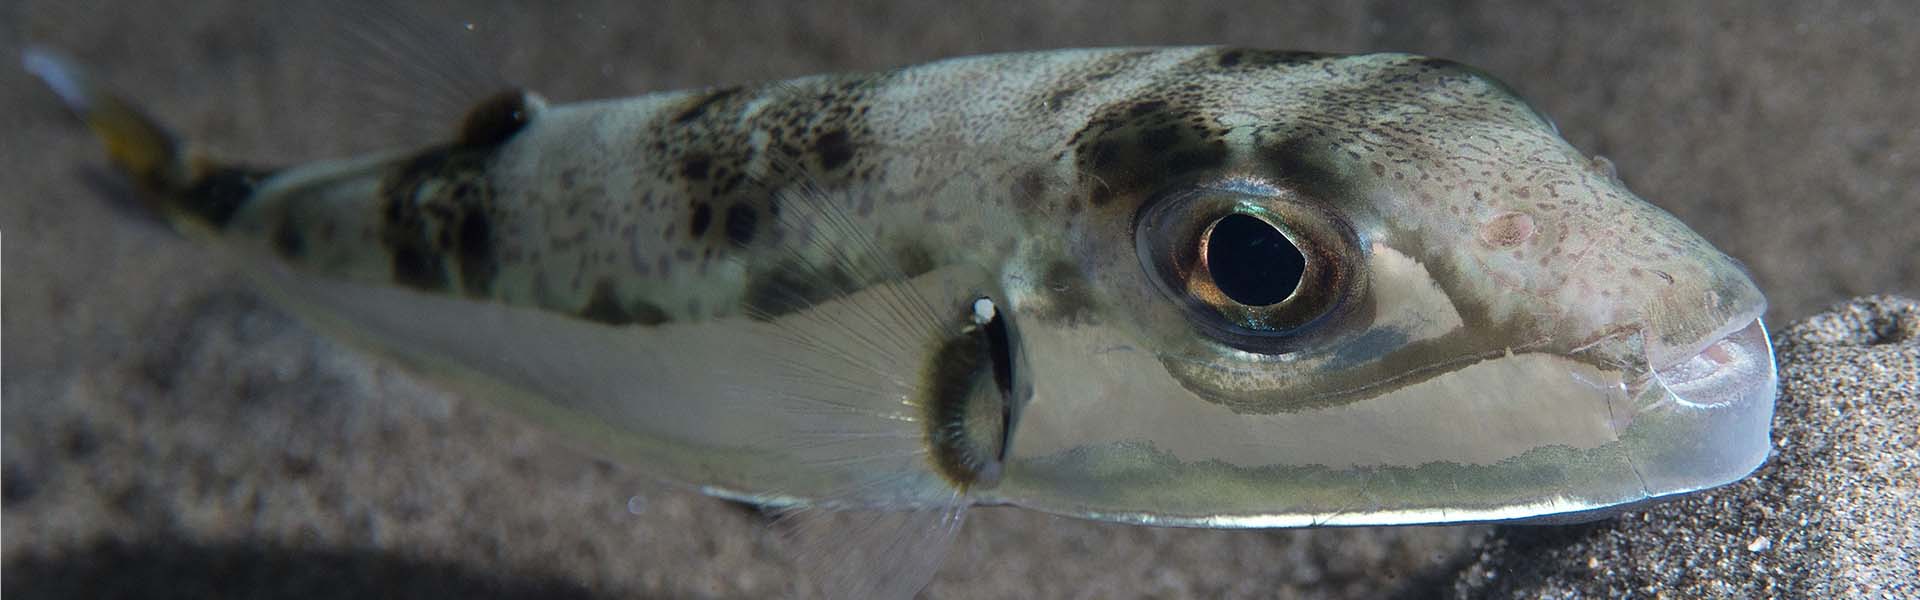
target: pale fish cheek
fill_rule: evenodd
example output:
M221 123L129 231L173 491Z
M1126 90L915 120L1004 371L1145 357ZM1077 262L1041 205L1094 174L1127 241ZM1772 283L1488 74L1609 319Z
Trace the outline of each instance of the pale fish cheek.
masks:
M1376 243L1371 248L1371 293L1377 312L1371 328L1399 331L1409 343L1440 337L1462 326L1462 319L1452 301L1440 287L1425 266L1413 258L1392 248Z
M1213 458L1244 466L1316 465L1338 470L1369 467L1416 466L1437 462L1488 466L1548 445L1588 449L1615 442L1630 423L1633 407L1622 373L1601 369L1579 360L1543 354L1521 354L1491 359L1365 400L1311 411L1234 418L1256 420L1246 427L1249 439L1229 452L1196 447L1190 453L1175 452L1187 459Z
M1416 466L1435 461L1477 465L1496 463L1548 444L1587 449L1615 441L1634 408L1621 373L1603 370L1583 361L1541 354L1511 355L1488 360L1371 398L1310 410L1269 415L1239 414L1220 404L1195 398L1162 370L1150 364L1120 364L1144 355L1119 353L1097 357L1112 364L1096 382L1101 389L1073 395L1048 396L1030 407L1014 446L1016 454L1027 458L1116 443L1146 443L1185 462L1218 461L1241 467L1313 465L1336 469L1385 466Z

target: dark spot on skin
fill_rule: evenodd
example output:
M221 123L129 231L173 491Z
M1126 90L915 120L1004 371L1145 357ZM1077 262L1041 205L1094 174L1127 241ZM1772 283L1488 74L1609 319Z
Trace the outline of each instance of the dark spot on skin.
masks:
M425 151L392 170L381 184L382 218L380 237L391 256L394 280L402 285L432 292L447 289L450 277L446 263L449 256L458 262L465 289L477 295L485 291L495 270L488 213L492 208L492 187L485 174L493 149L448 146ZM480 218L482 223L468 223L469 218ZM420 195L423 189L434 190L430 195Z
M741 89L737 87L729 87L712 91L699 99L692 105L674 117L673 122L677 124L685 124L693 121L701 117L713 106L739 93Z
M1168 174L1181 174L1209 169L1220 166L1224 160L1226 152L1223 144L1218 144L1202 148L1186 149L1170 153L1163 164Z
M1160 100L1144 100L1135 102L1111 105L1097 112L1083 129L1073 135L1077 169L1084 180L1090 181L1088 200L1093 207L1101 207L1122 196L1145 197L1176 179L1189 177L1224 166L1229 155L1222 132L1210 127L1198 108Z
M725 214L725 221L723 228L728 240L737 247L744 247L750 244L755 236L758 219L758 214L751 206L744 203L736 203L728 208Z
M447 163L444 150L422 155L396 171L383 186L382 239L391 255L393 277L398 283L419 289L438 290L445 286L445 274L438 255L431 250L432 240L428 237L426 217L412 199L422 183L434 177L438 168Z
M703 236L710 226L712 219L712 210L710 205L703 201L695 206L691 219L690 228L691 236L697 238Z
M1247 68L1264 68L1280 66L1297 66L1330 57L1323 53L1296 51L1280 51L1261 49L1236 49L1223 50L1214 61L1215 66L1222 69Z
M272 237L272 244L277 254L283 258L290 260L295 260L304 256L306 252L306 244L304 236L298 226L289 218L283 215L274 230Z
M1258 159L1267 166L1271 173L1288 185L1318 198L1331 199L1347 197L1355 184L1342 175L1333 144L1304 135L1268 143L1258 143L1256 152Z
M1047 266L1042 275L1045 302L1039 304L1037 310L1026 313L1039 320L1070 325L1091 323L1097 310L1098 305L1090 285L1082 270L1078 266L1066 261L1057 261Z
M854 154L854 150L846 130L842 129L837 129L820 136L814 144L813 150L819 157L822 168L829 171L839 168L851 160Z
M1109 170L1119 164L1122 146L1119 140L1103 139L1093 143L1085 157L1088 164L1097 170Z
M1180 132L1175 126L1171 124L1150 130L1142 135L1141 142L1147 151L1158 152L1166 151L1180 140Z
M751 318L765 321L803 310L823 302L854 293L877 283L880 278L914 278L930 271L935 267L930 250L916 245L908 245L896 249L891 256L894 262L893 269L866 269L856 272L839 263L812 265L791 259L775 263L749 279L743 304Z
M459 232L455 247L455 255L459 264L462 286L470 296L481 297L487 296L498 267L495 259L492 219L482 211L474 210L463 213L459 223Z
M1017 199L1029 202L1041 200L1047 190L1047 175L1037 170L1025 172L1017 176L1013 192Z
M1137 118L1165 110L1167 104L1163 101L1152 100L1154 101L1145 101L1134 104L1129 110L1129 116Z
M393 249L392 265L395 281L412 288L427 290L438 290L445 287L445 276L443 264L437 255L416 247L402 247Z
M527 97L525 91L516 89L501 92L487 98L468 111L462 121L456 143L463 146L493 146L504 142L521 130L531 121L533 114L526 101Z
M709 157L701 155L687 157L682 164L681 175L690 180L704 180L708 177L711 161Z
M895 267L903 274L910 273L916 275L932 271L935 267L932 253L927 247L916 244L906 244L896 250L894 255Z
M1071 86L1053 91L1048 97L1046 102L1046 106L1049 110L1058 111L1063 109L1068 102L1082 90L1077 86Z
M656 305L644 302L635 303L631 306L623 305L616 293L614 283L608 279L601 279L595 284L586 306L580 310L579 316L590 321L614 326L635 325L652 326L667 322L665 311Z

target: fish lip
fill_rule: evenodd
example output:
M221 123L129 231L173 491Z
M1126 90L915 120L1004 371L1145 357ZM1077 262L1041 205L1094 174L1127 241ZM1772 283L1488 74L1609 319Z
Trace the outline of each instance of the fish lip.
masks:
M1762 320L1756 316L1749 321L1733 321L1724 333L1706 338L1697 347L1653 370L1656 380L1671 393L1680 406L1697 409L1715 409L1744 404L1772 393L1777 374L1771 343Z

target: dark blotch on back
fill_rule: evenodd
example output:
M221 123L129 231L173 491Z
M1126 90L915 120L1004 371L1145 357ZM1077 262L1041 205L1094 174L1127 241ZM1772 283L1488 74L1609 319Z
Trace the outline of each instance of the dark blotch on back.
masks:
M1342 175L1337 160L1337 150L1329 143L1307 134L1273 141L1257 141L1257 158L1268 167L1269 172L1291 186L1314 197L1330 200L1347 197L1355 184Z
M802 181L825 188L839 187L857 176L853 168L862 136L865 91L872 78L860 77L818 82L814 85L777 85L723 88L687 97L678 110L668 112L644 134L650 142L652 176L666 182L684 205L678 227L668 230L666 236L688 231L694 239L673 255L709 259L749 245L780 238L778 192ZM749 101L760 104L750 115L744 111ZM753 140L764 135L764 146Z
M703 236L709 228L712 220L712 208L707 202L700 202L695 207L691 217L690 228L691 236L697 238Z
M1259 49L1232 48L1221 50L1214 60L1214 66L1224 69L1245 68L1262 68L1278 66L1295 66L1330 57L1328 54L1302 51L1283 51Z
M837 129L821 135L815 142L813 150L819 157L822 168L831 171L844 165L852 159L855 151L847 131L843 129Z
M498 264L494 259L494 229L491 216L483 210L471 210L460 213L458 233L455 245L455 253L459 266L464 289L469 295L482 296L489 291L491 282L498 270Z
M704 180L708 178L712 160L706 155L693 155L682 161L681 175L691 180Z
M755 235L758 222L758 212L751 206L745 203L736 203L728 208L725 214L724 232L728 240L737 247L745 247L751 243Z
M448 258L455 261L463 288L470 296L486 296L498 267L494 251L492 222L493 192L485 171L495 147L446 146L424 152L391 171L381 185L382 216L381 239L391 256L394 278L398 283L421 290L440 291L449 286ZM435 192L427 197L419 194L431 184Z
M462 289L468 296L487 297L499 268L495 240L498 209L494 204L494 188L487 172L497 150L536 118L525 91L516 89L495 94L470 109L463 119L455 143L426 150L392 168L383 179L379 189L382 219L380 236L391 257L393 277L400 284L427 291L445 291L456 272ZM450 258L457 269L450 273L447 264Z
M1223 131L1213 127L1196 106L1201 98L1175 95L1167 99L1151 98L1113 104L1101 109L1073 139L1077 169L1090 183L1089 202L1096 207L1103 206L1117 197L1148 194L1166 185L1168 181L1223 167L1229 155Z

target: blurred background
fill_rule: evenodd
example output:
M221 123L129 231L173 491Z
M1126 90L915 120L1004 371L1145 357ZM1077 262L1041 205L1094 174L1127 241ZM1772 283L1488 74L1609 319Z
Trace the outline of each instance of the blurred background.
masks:
M0 1L0 123L0 238L3 447L4 593L10 597L262 595L276 597L447 595L589 597L769 597L788 591L796 574L786 549L755 512L648 482L641 471L594 459L531 427L409 380L403 373L327 342L255 296L232 268L119 203L100 151L51 96L16 66L25 43L48 44L71 53L182 133L220 155L273 165L424 142L449 129L469 92L499 80L524 84L559 102L849 70L872 70L982 52L1112 45L1223 44L1339 52L1408 51L1461 60L1501 77L1553 118L1576 147L1611 158L1629 186L1747 264L1773 303L1767 322L1776 327L1850 295L1920 291L1920 10L1904 2L1704 3L1376 2L1301 3L889 2L462 3L401 9L218 1L179 3ZM1119 527L991 508L974 512L928 597L1420 597L1434 593L1484 529L1476 527L1227 532Z

